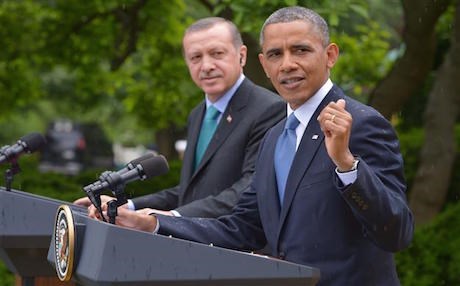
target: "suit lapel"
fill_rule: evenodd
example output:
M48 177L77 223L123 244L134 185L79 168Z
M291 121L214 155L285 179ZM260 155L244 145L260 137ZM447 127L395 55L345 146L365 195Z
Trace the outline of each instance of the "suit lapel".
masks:
M198 108L193 118L190 118L190 123L188 127L188 140L183 162L185 164L183 169L183 173L184 174L180 175L185 177L180 179L188 183L193 174L194 170L195 151L200 131L201 125L205 112L205 102L203 101Z
M244 113L247 103L249 95L250 83L246 78L233 96L228 105L206 150L201 161L193 175L193 177L197 175L200 171L208 162L219 148L225 141L225 140L232 132L240 122L243 118ZM196 144L195 140L195 145L193 150L195 150ZM199 134L199 127L197 132Z

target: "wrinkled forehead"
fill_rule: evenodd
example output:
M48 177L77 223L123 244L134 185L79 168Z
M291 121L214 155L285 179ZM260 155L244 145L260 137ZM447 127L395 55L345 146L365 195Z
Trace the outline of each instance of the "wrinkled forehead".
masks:
M312 24L305 21L291 21L293 22L274 23L266 26L264 32L264 40L262 44L262 50L265 51L268 49L294 46L303 45L315 46L316 45L322 45L323 40L320 33L318 32Z
M264 24L261 30L259 37L259 42L260 46L263 46L266 36L266 31L268 27L272 27L278 25L293 23L303 23L304 26L308 27L309 31L317 34L317 37L321 39L323 46L327 46L329 43L329 32L327 24L324 19L318 16L319 17L307 18L292 17L277 19L268 19Z

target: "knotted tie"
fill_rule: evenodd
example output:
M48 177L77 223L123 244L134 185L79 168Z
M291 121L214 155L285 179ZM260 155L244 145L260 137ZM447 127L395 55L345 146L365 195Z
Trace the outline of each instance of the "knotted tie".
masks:
M211 139L216 129L217 125L217 119L220 113L214 106L210 105L211 106L207 107L206 113L202 123L201 129L196 149L195 160L195 170L200 162Z
M281 206L282 205L285 191L286 184L292 162L296 152L296 134L295 130L299 123L298 119L295 116L292 112L287 119L284 130L278 139L275 150L274 161L278 191Z

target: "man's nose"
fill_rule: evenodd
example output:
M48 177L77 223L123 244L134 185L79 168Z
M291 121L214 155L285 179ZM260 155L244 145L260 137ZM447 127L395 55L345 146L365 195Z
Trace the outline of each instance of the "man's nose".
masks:
M294 60L294 59L290 53L284 53L283 56L280 68L282 72L288 72L296 68L297 66Z
M213 59L212 58L208 56L204 56L202 61L202 65L201 69L206 72L208 72L214 69L215 68L215 64Z

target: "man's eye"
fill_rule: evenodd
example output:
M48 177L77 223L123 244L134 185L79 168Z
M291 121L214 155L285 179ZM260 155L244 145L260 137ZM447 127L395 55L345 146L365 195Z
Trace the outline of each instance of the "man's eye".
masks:
M305 47L299 47L301 48L297 48L295 51L295 53L300 54L304 54L309 52L310 50L309 48Z
M224 52L222 51L216 51L212 53L213 57L218 57L216 58L221 57L224 55Z
M201 56L197 55L193 56L190 58L190 61L195 62L200 60Z
M267 57L270 59L273 59L278 57L282 54L278 52L271 52L273 53L268 53Z

